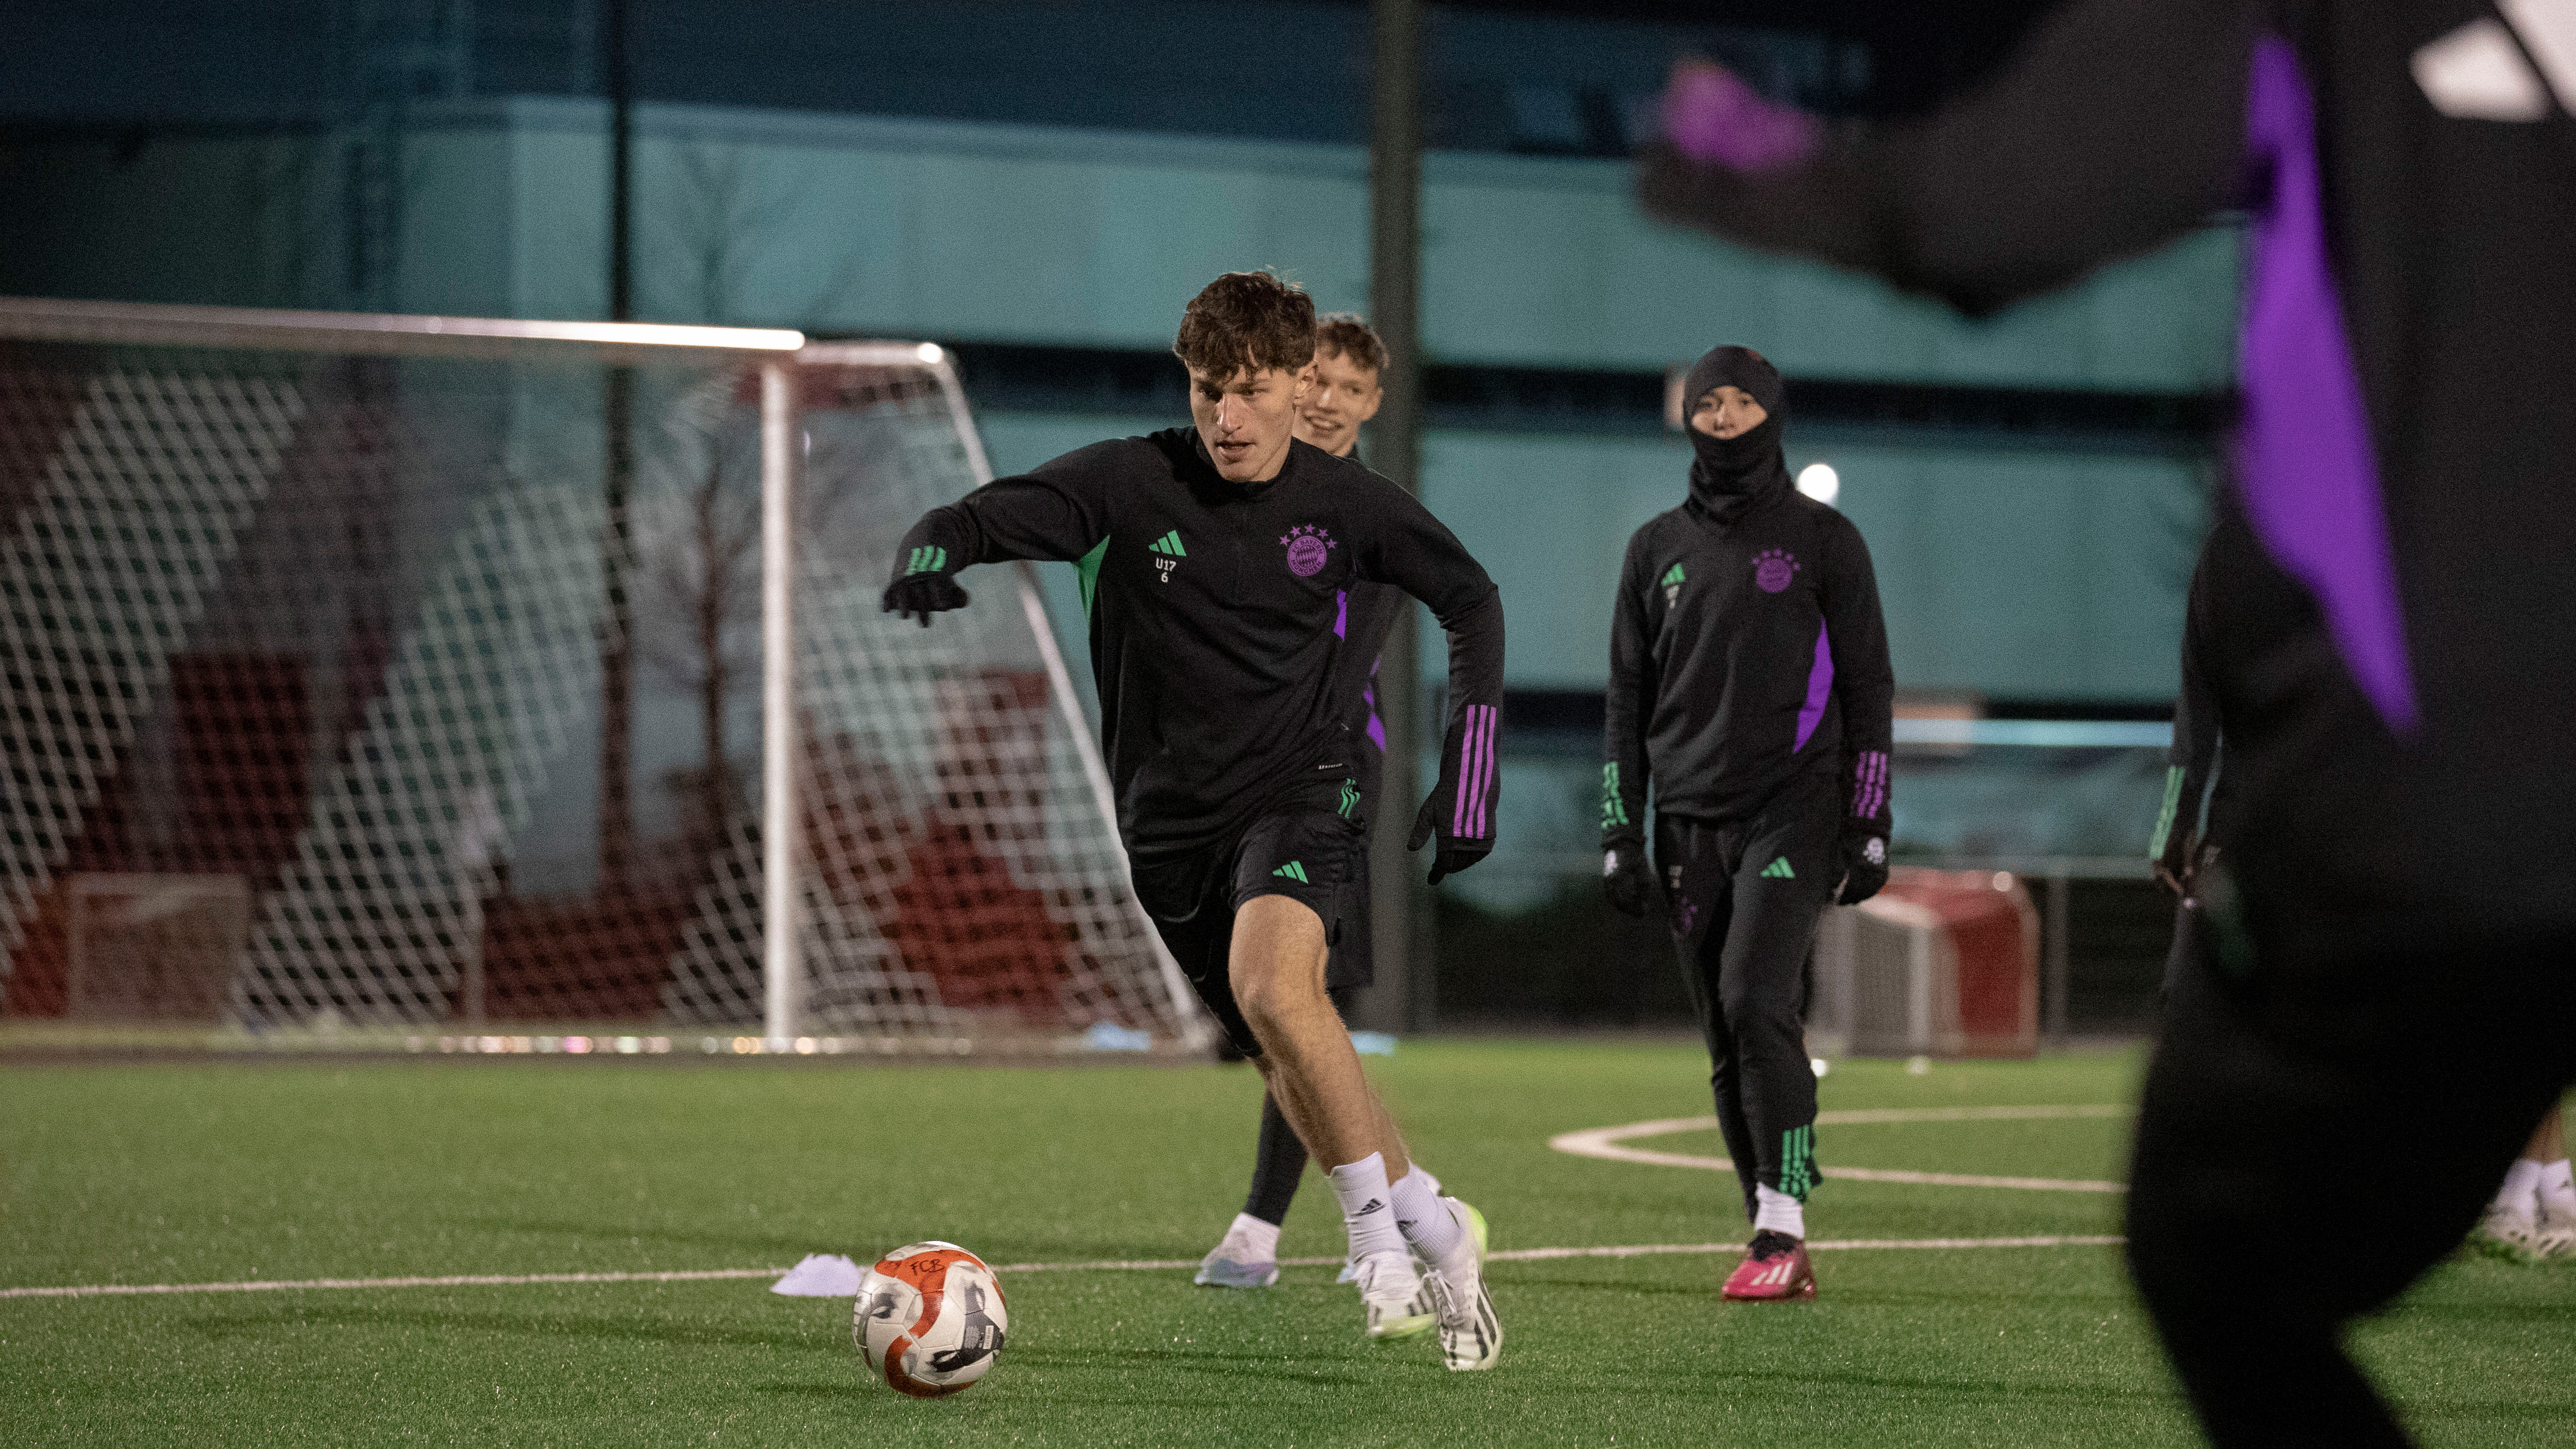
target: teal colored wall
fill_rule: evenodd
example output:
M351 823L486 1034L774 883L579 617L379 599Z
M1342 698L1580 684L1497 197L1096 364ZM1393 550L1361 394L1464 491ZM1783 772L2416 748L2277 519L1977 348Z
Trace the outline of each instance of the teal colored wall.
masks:
M1791 434L1790 466L1829 460L1842 477L1839 507L1859 525L1875 560L1899 686L2025 698L2163 701L2175 692L2181 599L2198 541L2204 484L2193 465L2168 459L1810 442ZM1681 501L1689 453L1677 439L1433 432L1425 443L1423 497L1486 567L1504 593L1508 625L1507 681L1516 688L1600 689L1606 682L1611 603L1628 536L1647 519ZM997 472L1021 471L1083 444L1163 425L1138 417L988 413L980 421ZM1050 604L1078 673L1088 662L1069 564L1043 567ZM1438 678L1446 657L1437 648L1425 650L1425 678Z
M1365 157L1354 148L645 105L636 156L638 313L647 318L793 325L829 332L1109 347L1164 348L1185 300L1219 270L1276 264L1335 309L1365 305ZM1765 256L1647 223L1630 203L1628 167L1619 163L1436 153L1426 164L1425 345L1443 361L1656 370L1725 339L1760 347L1794 377L2185 393L2228 382L2237 259L2233 233L2214 229L1983 323L1817 265ZM1902 684L2027 698L2167 699L2203 480L2173 459L2048 453L1792 431L1792 462L1828 458L1876 556ZM0 291L269 305L345 306L339 136L157 138L122 159L109 144L66 143L0 173ZM406 153L399 310L585 318L604 312L604 109L593 102L519 99L424 108ZM1521 687L1598 688L1613 578L1628 533L1681 495L1682 449L1659 437L1433 433L1424 455L1424 497L1489 565L1511 611L1511 680ZM1022 468L1082 443L1168 420L995 414L984 420L997 468ZM1056 581L1058 615L1077 620L1068 582Z
M647 318L793 325L825 331L1106 347L1164 347L1186 299L1218 271L1275 264L1333 309L1365 306L1365 157L1356 148L648 105L639 109L636 183L637 311ZM1434 153L1425 166L1425 343L1434 358L1473 363L1660 369L1726 339L1758 347L1793 375L1914 382L2196 392L2228 381L2236 256L2232 233L2214 230L2113 268L2067 293L1980 323L1820 265L1765 256L1649 223L1632 206L1625 163ZM339 199L345 136L155 138L122 162L109 144L67 145L0 178L0 275L13 290L63 296L336 306L346 237ZM605 110L583 100L515 99L423 107L407 152L399 310L590 318L605 312Z

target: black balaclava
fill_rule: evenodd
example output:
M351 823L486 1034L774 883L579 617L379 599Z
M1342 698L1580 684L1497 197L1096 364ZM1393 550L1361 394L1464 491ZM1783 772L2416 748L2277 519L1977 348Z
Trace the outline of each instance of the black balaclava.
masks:
M1728 344L1713 349L1692 366L1684 384L1683 405L1686 434L1696 456L1689 474L1691 501L1719 522L1730 522L1745 510L1791 487L1780 443L1786 415L1784 383L1776 369L1756 351ZM1768 414L1763 422L1732 439L1719 439L1687 425L1701 397L1722 385L1736 386L1752 396Z

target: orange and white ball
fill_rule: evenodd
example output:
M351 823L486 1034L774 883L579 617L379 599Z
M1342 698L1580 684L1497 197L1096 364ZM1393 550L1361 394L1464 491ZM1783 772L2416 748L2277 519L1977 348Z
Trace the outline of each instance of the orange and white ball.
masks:
M863 1276L856 1300L852 1333L868 1366L895 1390L917 1398L935 1398L957 1393L979 1381L996 1364L1007 1334L1007 1311L996 1273L974 1254L949 1242L927 1241L901 1247L885 1255Z

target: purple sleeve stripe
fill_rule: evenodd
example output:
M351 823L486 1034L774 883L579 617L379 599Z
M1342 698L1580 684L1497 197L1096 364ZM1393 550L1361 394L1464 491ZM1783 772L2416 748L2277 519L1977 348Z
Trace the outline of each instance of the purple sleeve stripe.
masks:
M1337 638L1347 638L1348 591L1336 591L1337 611L1333 631Z
M1493 746L1497 711L1494 706L1468 706L1465 713L1458 792L1453 812L1452 838L1485 838L1489 815L1488 800L1494 767Z
M1486 705L1483 754L1483 781L1480 787L1477 815L1474 825L1474 837L1481 839L1490 836L1490 811L1498 764L1496 747L1499 713L1496 707Z
M1853 813L1856 817L1875 818L1886 805L1889 759L1885 751L1863 751L1856 756Z
M1475 828L1476 838L1482 839L1491 836L1491 806L1498 770L1497 740L1499 720L1499 709L1488 705L1485 709L1484 783L1480 791L1478 812Z
M1482 838L1485 833L1484 825L1491 781L1494 708L1489 706L1472 706L1470 712L1474 722L1474 767L1472 773L1475 784L1465 834L1469 838Z

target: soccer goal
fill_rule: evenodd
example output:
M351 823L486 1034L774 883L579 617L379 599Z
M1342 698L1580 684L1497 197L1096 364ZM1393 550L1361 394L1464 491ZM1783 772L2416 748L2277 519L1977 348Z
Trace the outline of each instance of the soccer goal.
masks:
M219 1024L236 1039L348 1030L492 1040L753 1041L770 1050L966 1051L1054 1046L1089 1030L1195 1049L1208 1027L1129 889L1104 771L1029 571L991 570L970 606L927 630L878 612L877 595L901 532L989 475L954 369L935 344L810 344L795 331L331 314L0 299L0 750L9 773L0 843L0 1017Z

